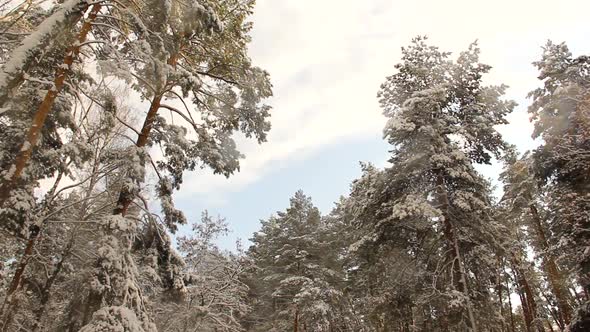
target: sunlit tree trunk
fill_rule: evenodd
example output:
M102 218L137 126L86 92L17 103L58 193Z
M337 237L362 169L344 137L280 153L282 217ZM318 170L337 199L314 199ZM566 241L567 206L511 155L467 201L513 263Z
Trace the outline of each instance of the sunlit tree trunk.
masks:
M24 39L20 46L15 49L8 62L2 70L4 71L0 89L0 108L4 107L13 94L24 81L25 74L30 71L40 53L29 49L30 45L36 45L35 50L42 51L54 40L54 36L61 31L67 31L72 29L83 17L89 6L89 2L85 1L66 1L60 3L66 7L55 12L40 24L39 28ZM63 19L59 20L60 15L63 15ZM12 69L6 71L7 67Z
M23 172L31 157L34 148L38 140L48 115L51 111L56 98L61 91L71 71L71 67L75 58L79 53L82 45L86 40L87 36L91 29L93 23L101 9L101 3L96 3L92 8L79 33L75 44L69 47L64 58L62 65L58 67L53 81L53 85L46 93L33 118L32 123L28 130L23 144L17 155L13 164L9 170L9 174L0 186L0 207L4 205L10 194L18 184Z
M165 83L162 91L157 93L153 97L136 143L136 147L142 148L146 146L149 140L149 137L156 117L161 106L161 102L166 89ZM122 189L119 194L116 207L113 211L115 215L119 214L125 216L134 197L132 193L125 189ZM167 62L168 65L175 67L178 59L178 53L171 55Z

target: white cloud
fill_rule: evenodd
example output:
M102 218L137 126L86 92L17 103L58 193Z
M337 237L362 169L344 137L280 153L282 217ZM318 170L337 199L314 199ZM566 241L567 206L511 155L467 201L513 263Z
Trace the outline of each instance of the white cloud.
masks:
M583 0L541 1L526 0L516 1L442 1L438 0L406 1L377 0L369 1L347 0L300 0L296 1L258 0L253 19L254 25L251 53L254 63L269 71L274 85L275 97L270 101L273 106L272 122L273 126L267 142L261 146L240 140L240 148L248 156L242 163L241 172L228 180L203 172L194 173L189 176L181 194L205 194L219 203L225 192L239 190L276 168L294 159L302 159L332 143L379 133L384 123L377 103L376 92L386 76L394 72L393 66L399 59L400 47L406 45L415 35L429 35L432 43L456 54L470 43L478 38L482 49L482 61L494 66L488 82L511 85L508 96L522 104L510 119L512 124L501 129L508 139L524 148L532 147L530 136L531 128L526 113L525 94L537 85L535 69L529 64L540 55L540 47L548 38L571 42L582 41L589 31L585 21L590 4Z

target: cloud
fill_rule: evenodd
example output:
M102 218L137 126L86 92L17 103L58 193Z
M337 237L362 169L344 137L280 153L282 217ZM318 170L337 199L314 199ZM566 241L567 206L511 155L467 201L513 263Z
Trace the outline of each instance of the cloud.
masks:
M239 138L239 146L247 157L242 161L241 172L228 180L205 171L192 173L188 176L181 195L200 194L221 205L224 193L239 190L291 161L304 159L326 147L343 141L380 133L384 121L377 103L376 92L386 76L394 72L393 66L399 59L401 46L407 45L413 36L429 34L432 43L456 54L478 38L482 53L482 61L494 66L487 82L495 84L505 83L511 86L507 96L516 100L521 104L515 114L510 116L511 124L501 129L509 140L525 149L534 146L530 137L531 128L526 113L526 92L537 86L536 72L530 63L540 55L540 47L548 38L582 44L589 31L585 21L590 5L585 1L563 0L557 6L555 1L456 1L404 1L378 0L368 1L346 0L306 0L292 1L258 0L253 18L254 28L250 53L255 64L269 71L274 85L272 121L273 128L266 144L258 145Z

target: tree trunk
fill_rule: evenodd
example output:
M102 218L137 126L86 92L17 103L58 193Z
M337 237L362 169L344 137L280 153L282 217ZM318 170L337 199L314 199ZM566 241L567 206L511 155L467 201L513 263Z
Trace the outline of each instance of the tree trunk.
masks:
M28 131L24 142L16 157L14 163L11 167L9 176L0 186L0 207L4 206L5 202L10 196L11 191L17 186L25 167L30 159L33 150L38 140L46 119L52 108L56 98L63 88L64 84L70 73L70 68L73 63L74 59L80 52L81 44L85 42L93 22L101 8L101 3L93 5L93 6L87 19L84 23L78 35L77 41L74 45L69 47L63 61L63 65L58 67L53 83L53 87L49 89L34 115L32 123Z
M505 283L506 281L507 294L507 298L509 307L511 332L516 332L515 327L515 323L514 319L512 303L511 298L511 294L509 282L508 278L508 274L506 274L506 272L505 268L503 268L506 278Z
M295 307L294 320L294 332L298 332L298 325L299 325L298 321L299 315L297 306Z
M59 33L60 28L67 29L71 31L76 23L82 19L90 4L85 1L79 1L77 5L68 10L63 9L55 12L42 23L41 26L61 15L64 17L60 24L56 25L50 23L51 28L44 31L38 29L23 40L20 47L27 47L24 45L37 44L37 49L42 50L46 48L49 44L55 41L53 37ZM9 57L8 59L17 58L18 65L13 65L9 64L2 69L5 71L8 66L14 69L3 73L5 75L0 90L0 108L3 108L10 98L13 93L24 82L25 73L29 72L34 63L39 55L37 52L31 52L17 47Z
M564 331L565 327L559 316L559 314L557 310L553 308L548 308L550 313L551 317L560 331ZM547 303L551 303L551 299L546 295L548 294L543 293L543 297L544 297ZM549 323L552 327L554 325L550 323Z
M538 311L533 291L524 271L520 268L521 260L512 252L513 263L513 270L516 283L517 281L519 295L521 299L521 304L523 308L523 312L525 323L527 327L527 331L531 331L536 330L540 332L544 332L544 328L535 322L538 317Z
M453 286L466 295L467 302L467 312L472 332L476 332L478 331L467 283L466 272L462 258L457 237L449 214L450 204L443 176L440 171L437 177L437 184L438 198L440 203L443 216L443 231L447 244L448 249L450 250L452 262Z
M528 332L532 332L532 324L533 316L530 309L529 305L529 301L524 291L524 287L521 278L520 274L513 265L513 270L514 278L516 282L517 286L517 292L520 298L521 306L523 314L523 319L525 323L526 331Z
M61 256L61 257L50 277L47 279L43 288L41 291L41 297L40 304L39 308L35 312L35 322L34 320L32 331L37 331L40 327L40 322L47 308L47 305L50 299L50 292L53 285L58 276L63 268L63 264L70 254L74 244L74 236L72 236Z
M148 139L159 109L161 104L162 94L159 94L154 96L151 102L150 107L147 114L136 144L137 147L142 148L146 146ZM112 214L125 216L131 203L133 200L133 193L132 193L125 189L122 189L119 194L119 197L116 206Z
M25 247L23 255L16 270L6 294L2 307L1 314L2 312L2 332L6 332L12 319L12 315L14 311L15 293L20 288L25 269L33 253L35 243L40 231L39 226L33 225L30 229L29 239Z
M546 321L548 328L550 332L555 332L555 329L554 331L553 326L548 318L547 320L546 318Z
M542 257L543 265L550 285L557 302L560 318L566 326L569 324L571 320L572 309L570 303L565 281L553 257L549 252L549 244L543 228L542 222L537 209L533 202L529 206L532 217L534 227L537 234L538 241L541 245L541 248L538 248L538 252L543 252Z
M502 288L503 288L502 281L502 270L499 268L503 265L500 259L498 259L498 272L496 278L497 278L496 287L496 292L497 292L500 309L501 321L501 331L504 332L506 331L505 322L506 321L504 311L503 301Z
M150 106L140 133L136 142L136 147L142 148L146 146L155 120L159 109L160 109L161 101L166 90L166 83L165 83L162 91L154 95L150 104ZM126 189L122 189L119 196L116 206L112 214L125 216L129 207L133 200L133 194ZM168 65L175 67L178 59L179 54L174 52L167 61Z

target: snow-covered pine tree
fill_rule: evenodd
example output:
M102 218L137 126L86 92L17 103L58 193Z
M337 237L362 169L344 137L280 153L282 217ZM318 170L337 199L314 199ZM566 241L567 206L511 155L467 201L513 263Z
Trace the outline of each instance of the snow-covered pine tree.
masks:
M232 137L233 132L240 132L249 137L254 136L262 143L270 126L267 120L269 108L261 102L272 93L267 73L251 65L246 48L249 38L250 24L245 21L251 11L254 1L193 1L189 2L171 1L149 1L132 19L142 21L135 26L137 37L119 45L105 48L99 60L105 74L131 80L135 89L150 103L141 129L135 130L138 136L130 153L132 160L122 181L113 216L121 216L115 224L135 217L130 208L144 204L132 204L139 196L147 165L152 165L158 180L156 191L161 204L164 225L173 233L178 225L186 222L184 215L172 205L171 195L181 184L184 171L209 166L214 172L228 176L238 169L240 154ZM88 298L87 306L91 312L102 307L95 315L96 322L90 322L88 328L124 318L122 314L111 309L128 306L124 296L127 292L107 284L111 272L112 256L98 259L93 285L96 291L93 297ZM129 257L130 243L125 237L117 236L105 245L104 253L119 252L121 262L133 264ZM130 279L121 285L132 292L139 303L143 297L136 287L138 274L132 269L121 271ZM150 325L144 305L134 305L133 310L146 327ZM149 147L156 145L162 146L163 156L157 160L151 158ZM159 245L158 257L166 256L170 249ZM170 111L170 118L162 116L161 109ZM125 231L134 231L126 226ZM173 123L175 117L180 124ZM176 287L174 282L168 287Z
M547 193L542 192L547 188L540 188L538 182L534 177L535 168L534 160L530 154L526 153L519 158L514 154L507 154L505 170L500 174L500 178L504 184L504 193L501 204L504 206L505 212L504 218L527 228L527 234L522 234L522 231L516 230L509 234L516 234L520 232L520 243L524 239L534 250L536 255L541 259L543 272L548 282L551 292L555 299L557 314L556 324L563 330L571 317L572 309L572 299L568 290L570 283L567 279L565 272L557 263L555 250L550 238L551 233L546 219L549 213L546 209Z
M529 95L533 100L529 110L535 125L534 137L541 137L544 142L534 153L536 177L549 187L548 206L551 211L551 226L558 239L558 249L566 253L564 259L576 264L580 283L586 295L590 292L590 219L589 215L590 203L590 144L590 57L586 56L573 57L566 45L549 42L544 47L541 59L534 63L540 72L539 79L543 81L543 86L533 91ZM579 308L569 329L574 332L588 330L590 326L590 301Z
M133 81L134 87L149 104L141 128L137 130L138 137L135 143L139 151L159 144L165 153L162 159L153 161L160 176L159 192L167 225L172 231L184 218L173 208L171 194L182 182L182 172L200 167L210 167L214 172L228 176L238 169L240 156L232 136L233 132L240 132L249 137L253 136L260 142L264 141L271 124L267 121L270 108L262 102L272 94L267 72L253 66L247 54L248 35L251 25L247 20L252 11L254 1L148 1L148 6L140 12L142 23L136 33L137 38L125 43L105 48L99 61L105 73ZM124 214L132 202L140 180L131 178L123 186L115 214ZM162 114L164 110L171 115L166 117Z
M362 176L352 183L349 196L343 200L331 214L331 218L337 218L342 226L346 245L344 252L346 264L348 286L353 300L353 308L365 328L370 331L404 331L413 328L419 330L434 330L438 327L426 313L437 310L441 303L431 297L423 301L421 297L429 284L427 268L434 269L424 257L430 254L429 248L433 248L432 231L417 224L407 228L401 225L387 233L375 231L375 226L391 214L390 193L388 189L391 174L370 164L361 164Z
M344 312L341 308L343 299L341 266L336 261L337 251L326 240L327 233L319 211L302 191L298 191L291 199L289 208L263 221L261 230L253 235L253 245L248 252L258 270L253 275L255 280L252 285L253 293L252 303L253 312L248 320L251 321L251 331L283 331L287 330L302 331L346 331L346 324L341 323L347 319L340 315Z
M20 189L38 179L39 175L29 169L29 174L24 174L25 168L29 163L39 139L43 137L47 140L52 141L46 130L63 124L48 116L53 112L60 112L62 117L69 118L69 99L76 99L75 86L79 84L78 80L87 75L79 69L84 67L73 68L74 62L86 40L93 23L102 7L101 2L94 3L86 19L80 22L89 6L88 1L70 0L54 8L52 13L45 18L10 54L0 73L0 106L3 110L0 115L6 117L5 121L23 126L24 136L20 132L19 141L12 149L9 162L0 182L0 207L13 204L6 204L15 190ZM32 99L32 105L27 105L30 109L22 109L23 100L30 102L30 95L37 97ZM58 99L63 89L69 90L70 97ZM77 23L81 23L79 30L75 29ZM71 130L71 126L64 127Z
M122 125L118 125L116 119L126 117L118 109L113 93L103 87L96 93L104 95L96 100L101 104L91 103L88 108L82 107L74 139L78 140L77 145L85 146L89 156L84 163L66 158L61 161L52 185L32 213L35 217L29 226L37 230L26 239L15 238L22 246L21 251L13 252L14 266L10 271L7 286L3 289L2 324L3 330L10 330L18 326L31 330L56 330L67 311L66 304L71 300L63 290L73 286L63 279L70 278L79 282L91 255L97 249L92 245L96 239L96 224L92 222L105 214L105 206L109 206L108 190L104 190L106 178L111 176L124 160L121 153L117 158L114 152L121 141ZM74 182L64 185L60 182L67 176ZM84 156L79 152L73 152L79 157Z
M385 188L378 196L387 200L376 202L382 216L366 221L374 223L372 233L367 235L357 244L402 245L401 250L408 252L403 246L418 242L419 251L428 248L429 236L442 237L442 245L435 241L430 253L423 257L431 281L427 283L431 295L423 294L440 305L435 312L430 311L428 320L434 319L439 327L460 330L477 331L478 327L494 325L498 316L490 307L490 285L484 276L494 274L495 256L499 248L497 241L499 226L492 217L489 184L474 170L473 163L489 163L492 156L499 157L506 146L494 126L506 123L505 117L514 106L514 102L501 100L505 86L483 86L482 77L490 70L489 66L479 63L479 49L474 43L453 62L449 58L449 54L427 44L424 37L414 38L410 46L402 49L402 62L396 66L397 73L387 78L379 93L380 102L385 114L389 119L383 133L393 148ZM388 241L390 236L397 241Z

